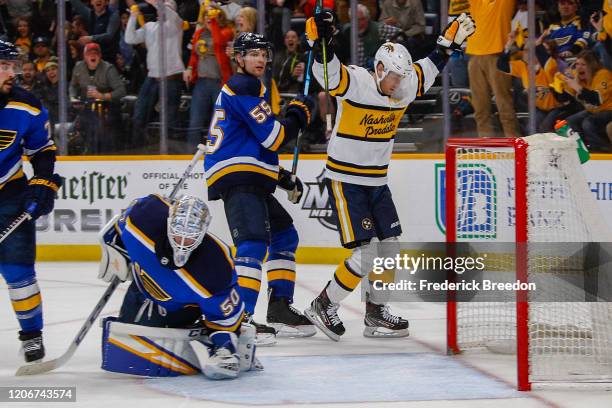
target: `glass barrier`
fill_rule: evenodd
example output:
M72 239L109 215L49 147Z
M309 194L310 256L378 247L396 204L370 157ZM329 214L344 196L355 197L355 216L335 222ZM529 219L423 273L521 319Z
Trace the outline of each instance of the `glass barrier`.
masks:
M192 154L196 145L204 140L213 117L214 103L223 83L237 67L228 57L237 32L263 30L273 44L274 55L264 82L271 91L271 104L275 112L282 112L283 105L303 91L309 78L307 45L304 38L305 20L313 13L314 1L301 2L302 7L244 0L215 2L193 0L95 1L68 0L64 2L41 1L20 9L0 5L0 34L21 47L25 62L20 84L38 96L50 112L53 134L62 154L78 155ZM588 83L603 66L610 68L610 35L604 36L603 19L608 17L596 10L573 10L574 15L586 22L568 47L559 43L560 34L551 26L562 13L571 13L555 2L537 2L521 2L511 13L499 11L507 21L495 22L512 28L512 38L488 38L506 47L507 55L496 49L494 55L478 55L478 47L491 48L480 39L479 45L450 57L445 70L426 91L419 94L401 118L395 140L395 152L442 152L447 137L514 136L553 130L555 119L571 118L570 123L596 151L608 151L610 144L605 132L611 114L610 92L598 92L597 84ZM343 63L373 68L374 53L383 40L404 43L415 63L433 50L442 26L468 7L467 2L422 0L422 8L409 15L366 0L358 5L347 0L334 2L339 25L334 50ZM318 102L313 123L304 131L300 143L301 152L324 152L331 133L325 115L335 113L336 101L311 77L308 93ZM281 148L281 152L293 152L293 141ZM552 98L555 88L566 100ZM357 18L349 19L350 9L357 13ZM583 88L596 93L581 94ZM476 29L488 29L483 22ZM538 27L531 34L526 27Z

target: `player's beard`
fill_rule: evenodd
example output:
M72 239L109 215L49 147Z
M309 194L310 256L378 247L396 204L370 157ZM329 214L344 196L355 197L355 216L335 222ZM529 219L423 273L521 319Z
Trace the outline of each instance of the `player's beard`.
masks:
M14 79L6 79L0 86L0 93L5 95L10 93L11 90L14 85Z

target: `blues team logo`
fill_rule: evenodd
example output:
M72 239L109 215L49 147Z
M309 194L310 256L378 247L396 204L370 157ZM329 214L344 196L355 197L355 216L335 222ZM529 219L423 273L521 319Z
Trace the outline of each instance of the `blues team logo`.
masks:
M5 149L7 148L15 141L17 133L16 131L10 130L0 129L0 151Z
M307 188L301 209L309 211L308 217L317 220L326 228L337 231L337 227L333 215L327 189L325 188L324 177L324 169L314 182L305 182Z
M497 234L497 213L498 209L497 184L495 176L489 167L482 164L459 165L458 166L457 183L459 194L457 202L457 238L495 238ZM445 165L440 163L435 165L436 179L436 222L441 232L445 233L446 208Z

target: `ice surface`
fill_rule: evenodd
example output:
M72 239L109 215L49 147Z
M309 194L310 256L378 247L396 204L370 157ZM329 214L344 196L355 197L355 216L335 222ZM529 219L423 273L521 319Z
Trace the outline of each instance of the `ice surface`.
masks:
M488 354L451 357L445 355L445 309L443 304L421 303L394 304L394 311L410 320L410 337L401 339L369 339L362 336L364 307L358 293L351 294L339 312L348 331L337 344L321 334L305 339L279 339L277 346L258 349L258 354L265 366L265 372L248 374L234 381L211 382L201 377L166 379L146 379L103 372L100 368L100 328L96 325L87 336L70 362L54 372L34 377L14 377L14 371L24 362L18 354L17 324L10 306L6 285L2 282L0 286L0 344L2 352L0 359L0 386L77 386L77 402L53 406L118 408L123 407L178 407L202 406L202 400L207 400L205 407L228 407L244 403L279 407L291 405L324 407L373 406L445 408L460 407L528 408L533 407L612 407L612 390L588 390L558 389L519 393L513 390L516 378L513 356L501 356ZM64 352L105 289L107 284L96 279L97 265L93 263L40 263L37 268L43 298L45 321L44 337L48 358L55 358ZM334 265L298 265L295 307L303 309L332 276ZM105 308L102 315L117 314L126 286L122 285ZM256 310L256 321L265 319L266 301L262 295ZM40 403L18 403L18 407L41 407Z

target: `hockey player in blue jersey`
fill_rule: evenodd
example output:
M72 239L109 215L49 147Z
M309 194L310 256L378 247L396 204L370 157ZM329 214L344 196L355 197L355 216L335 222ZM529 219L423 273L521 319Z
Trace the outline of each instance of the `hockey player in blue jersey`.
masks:
M31 220L24 222L0 244L0 272L8 285L11 302L21 328L19 334L26 363L41 360L45 354L42 338L43 321L41 296L34 269L35 257L35 220L53 209L56 192L61 184L61 179L54 171L56 148L50 137L47 111L32 94L15 85L16 76L20 73L19 53L14 45L0 40L0 230L7 226L27 209L31 216ZM28 156L34 173L28 182L23 170L22 155Z
M118 318L105 319L103 345L103 368L110 371L149 376L170 376L200 372L199 363L189 343L195 339L207 344L210 356L201 371L211 379L236 378L240 372L253 368L255 328L250 327L251 333L240 335L244 309L244 304L240 296L230 248L218 238L207 231L212 217L207 206L200 198L188 196L169 202L159 195L150 195L137 200L105 226L101 234L102 258L99 277L107 281L116 276L123 280L134 279L124 299ZM202 334L206 334L206 341L202 340ZM143 345L146 353L141 352Z
M276 118L267 102L268 91L261 81L267 65L271 60L271 45L262 35L242 32L234 42L234 58L238 67L238 73L231 77L218 96L208 136L208 150L204 164L210 200L222 199L231 234L236 248L235 264L248 321L252 319L261 284L263 262L267 254L266 268L269 292L267 321L281 336L302 337L314 335L317 329L292 306L295 282L295 252L298 245L298 235L291 217L272 194L277 186L287 191L290 202L299 203L303 188L299 179L279 166L277 150L286 142L296 137L299 131L311 122L313 103L309 97L301 96L289 102L284 118ZM263 344L266 333L274 333L268 326L256 324L259 343Z

